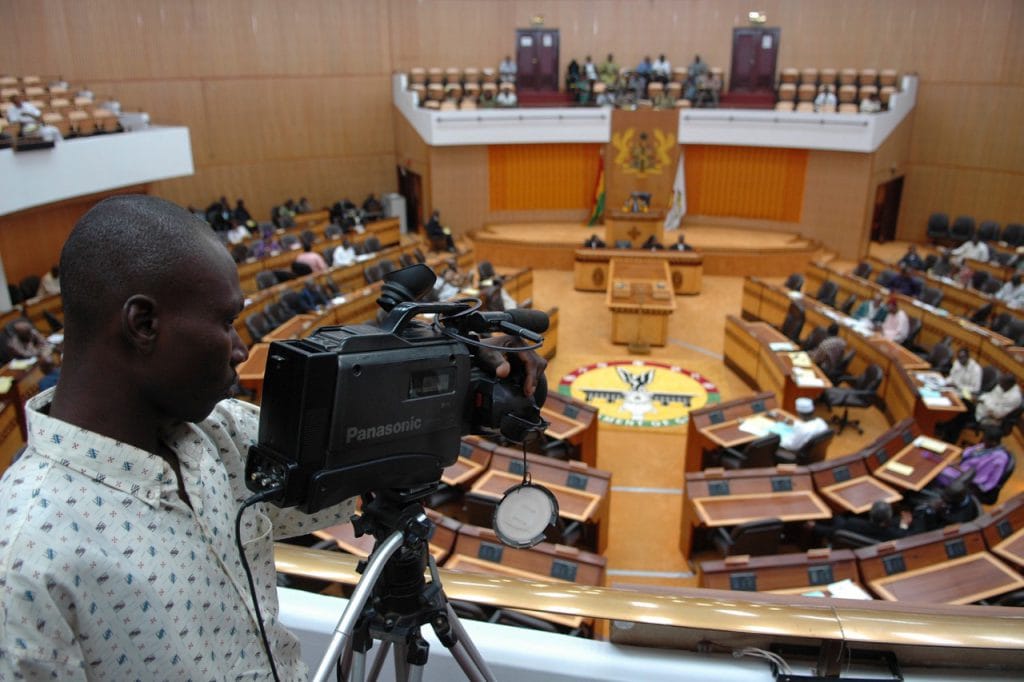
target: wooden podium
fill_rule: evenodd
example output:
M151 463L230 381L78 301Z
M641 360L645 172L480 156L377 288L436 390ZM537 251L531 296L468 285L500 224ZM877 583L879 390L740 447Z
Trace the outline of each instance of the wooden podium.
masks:
M649 352L649 345L665 346L667 339L668 318L676 308L668 264L666 260L622 259L615 258L611 261L606 303L612 313L612 343L629 344L630 352L639 353Z
M663 237L663 231L664 212L660 210L653 210L646 213L636 213L617 211L612 211L608 213L605 219L606 242L612 247L616 241L623 240L630 241L634 247L638 247L650 237L654 236L660 242Z

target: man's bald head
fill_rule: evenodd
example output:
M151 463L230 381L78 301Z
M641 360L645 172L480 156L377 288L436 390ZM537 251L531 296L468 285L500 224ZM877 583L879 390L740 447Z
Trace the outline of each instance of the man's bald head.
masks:
M207 225L184 209L166 200L144 195L126 195L109 198L99 203L82 217L71 232L61 254L60 267L67 344L81 344L96 336L96 332L118 315L125 301L133 295L142 294L161 301L167 294L181 296L186 294L190 274L200 264L218 256L219 245Z

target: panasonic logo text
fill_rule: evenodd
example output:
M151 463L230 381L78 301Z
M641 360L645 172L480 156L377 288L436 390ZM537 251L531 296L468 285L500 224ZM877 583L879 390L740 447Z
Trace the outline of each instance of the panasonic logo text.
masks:
M414 432L422 428L422 419L417 417L392 423L365 427L349 427L346 432L345 442L350 443L377 439L389 436Z

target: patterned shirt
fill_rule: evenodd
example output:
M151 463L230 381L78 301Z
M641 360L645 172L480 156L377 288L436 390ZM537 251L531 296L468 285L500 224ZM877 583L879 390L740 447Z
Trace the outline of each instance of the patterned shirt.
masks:
M35 396L27 405L29 440L27 451L0 479L3 514L0 548L0 679L115 680L210 680L267 679L270 675L248 587L235 544L234 521L240 503L250 496L243 479L245 458L258 430L258 409L233 400L224 401L200 424L180 423L163 434L163 442L177 454L191 508L179 498L174 471L164 458L47 416L52 391ZM296 638L279 623L272 540L347 521L353 508L347 502L312 516L261 502L243 513L242 540L260 597L260 605L281 680L307 679Z

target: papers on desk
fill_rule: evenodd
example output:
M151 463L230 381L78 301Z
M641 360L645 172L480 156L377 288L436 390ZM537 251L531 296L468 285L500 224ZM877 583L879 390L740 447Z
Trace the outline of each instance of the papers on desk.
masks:
M822 597L827 596L836 598L866 600L870 600L874 598L858 585L849 579L845 579L840 581L827 585L824 591L820 590L813 590L802 594L802 596Z
M939 390L945 386L945 378L940 374L936 372L924 371L916 372L914 374L915 379L924 387L928 389Z
M813 368L813 363L808 354L804 351L789 352L788 355L794 367L805 368Z
M63 333L53 333L47 337L47 341L51 344L56 346L63 343L64 337Z
M357 263L366 261L375 258L376 254L358 254L355 256L355 260Z
M914 446L934 452L938 454L942 454L946 451L948 444L942 441L923 435L919 435L913 442Z
M339 305L343 304L346 302L346 298L343 296L336 296L338 297L334 297L331 301L331 304L336 306Z
M786 293L788 297L794 300L800 300L803 298L803 294L801 292L792 290L788 290Z
M769 344L770 350L774 352L783 352L794 351L798 348L793 344L789 342L773 342Z
M37 358L33 357L32 358L20 359L15 359L10 361L9 364L10 369L15 370L24 370L30 368L37 362Z
M756 415L742 421L738 427L742 431L758 437L762 437L772 433L776 434L783 438L793 431L793 427L786 423L774 420L763 415Z
M934 408L945 407L952 407L953 403L951 399L942 395L928 396L922 394L922 402L928 407Z
M823 379L817 376L813 370L797 367L793 367L793 377L795 382L798 387L822 387L826 384Z
M0 394L5 394L10 391L13 385L13 377L9 376L0 376Z
M911 466L894 461L890 461L885 464L885 468L897 474L904 476L910 476L914 473L914 469Z

